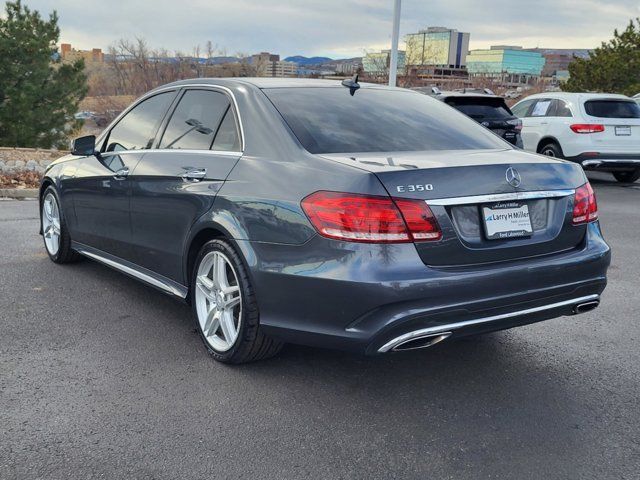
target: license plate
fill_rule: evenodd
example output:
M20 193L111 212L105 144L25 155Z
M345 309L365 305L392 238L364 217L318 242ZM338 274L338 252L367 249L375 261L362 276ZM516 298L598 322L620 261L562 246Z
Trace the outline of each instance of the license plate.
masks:
M533 232L529 212L528 205L515 202L499 203L482 207L483 217L487 239L504 239L531 236Z
M629 126L616 126L615 129L615 135L618 136L631 136L632 132L631 131L631 127Z

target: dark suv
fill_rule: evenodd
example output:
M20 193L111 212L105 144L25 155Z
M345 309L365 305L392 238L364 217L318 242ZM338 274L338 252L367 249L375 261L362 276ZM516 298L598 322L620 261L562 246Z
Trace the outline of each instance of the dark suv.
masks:
M522 121L511 112L503 97L497 96L487 89L465 89L445 92L433 87L415 88L419 92L427 94L453 107L492 131L503 139L519 148L523 147L521 136Z

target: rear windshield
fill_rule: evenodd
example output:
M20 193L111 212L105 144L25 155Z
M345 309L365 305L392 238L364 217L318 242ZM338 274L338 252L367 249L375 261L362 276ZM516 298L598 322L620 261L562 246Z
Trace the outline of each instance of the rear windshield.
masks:
M632 101L618 100L592 100L585 102L585 110L588 115L603 118L640 118L640 106L636 103Z
M281 114L305 149L312 153L396 152L402 151L492 149L508 147L505 143L490 132L441 102L415 92L367 88L359 88L352 97L347 87L306 88L276 88L263 90Z
M480 122L488 119L501 120L513 118L513 114L509 110L503 100L498 98L450 98L445 102L470 117Z

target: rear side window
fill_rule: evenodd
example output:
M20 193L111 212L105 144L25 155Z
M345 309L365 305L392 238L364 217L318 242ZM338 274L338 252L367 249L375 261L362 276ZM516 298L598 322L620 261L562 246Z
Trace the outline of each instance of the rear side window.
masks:
M553 104L549 116L560 117L572 117L571 111L567 104L562 100L557 99L553 100Z
M585 110L588 115L601 118L640 118L640 106L636 103L632 101L618 100L591 100L584 103Z
M234 109L229 106L216 135L211 150L222 151L236 152L240 151L240 143L236 120L233 110Z
M502 99L496 98L450 98L445 102L475 120L480 122L486 119L495 119L499 120L512 118L513 115Z
M168 124L161 141L160 148L167 149L183 149L206 150L210 149L221 121L230 106L230 102L225 94L219 92L203 90L189 90L184 93Z
M262 90L275 106L305 149L312 153L339 153L486 149L505 148L506 144L480 125L439 101L419 93L370 88L360 88L351 95L349 89L344 87L305 88L278 88Z
M151 97L143 101L126 114L113 128L109 134L107 144L106 151L119 151L126 150L147 149L151 148L160 124L163 119L170 104L175 96L175 92L166 92Z

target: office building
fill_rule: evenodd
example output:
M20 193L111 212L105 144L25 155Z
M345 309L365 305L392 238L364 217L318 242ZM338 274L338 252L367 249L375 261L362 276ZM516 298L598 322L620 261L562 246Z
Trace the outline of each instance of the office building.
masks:
M467 55L469 48L470 34L456 31L458 30L441 27L430 27L417 33L409 34L405 37L406 45L406 64L410 66L435 66L448 68L452 69L465 67Z

